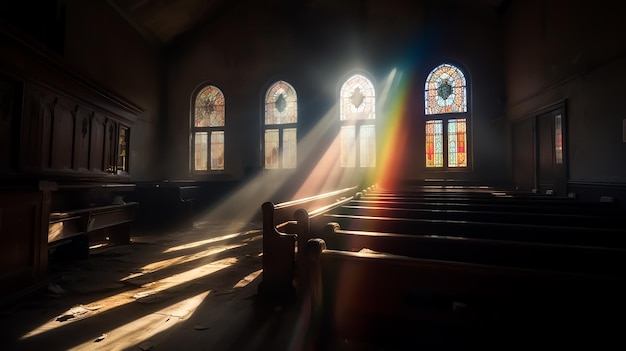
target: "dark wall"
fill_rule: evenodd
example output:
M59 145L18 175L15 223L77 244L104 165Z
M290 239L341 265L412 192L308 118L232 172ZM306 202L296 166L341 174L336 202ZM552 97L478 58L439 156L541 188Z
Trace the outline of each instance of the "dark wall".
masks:
M132 127L130 139L130 175L133 180L160 179L155 172L158 158L158 129L160 125L162 74L163 70L160 51L141 37L137 31L104 0L87 1L73 0L58 1L48 0L8 0L0 5L0 20L20 34L20 38L44 54L45 58L74 75L85 84L121 97L141 110ZM40 83L64 90L54 82L32 69L24 68L24 73ZM69 95L74 95L76 91L63 91Z
M347 1L286 2L280 7L248 7L234 12L207 26L204 31L173 46L169 52L168 99L168 142L171 147L166 159L169 178L191 178L189 167L189 136L191 99L195 88L208 82L220 87L226 96L226 172L219 176L208 176L203 179L243 179L250 171L260 169L262 102L267 85L278 79L284 79L293 85L298 94L300 140L319 124L336 123L339 119L337 104L339 87L351 72L362 70L371 76L376 86L378 108L377 117L380 154L378 165L384 164L385 151L390 144L393 151L407 150L390 171L396 179L415 180L433 177L446 177L464 179L502 179L507 177L507 132L502 99L504 82L502 29L501 20L493 7L482 4L453 1L431 1L421 2L395 0L365 2ZM466 70L472 84L473 169L448 175L424 170L423 89L427 73L437 65L445 62L457 63ZM309 148L306 144L299 146L300 155L312 150L311 163L316 164L325 152L338 129L330 128L323 132L328 134ZM384 131L398 119L401 129L410 131L406 139L389 138ZM306 179L311 168L303 164L301 176ZM396 81L388 82L393 71ZM371 179L380 173L367 175Z
M623 121L626 117L620 104L621 98L626 92L626 87L623 83L626 78L626 36L626 25L617 7L618 3L611 1L584 2L557 0L544 1L535 0L513 1L506 14L507 32L507 88L507 115L511 122L533 117L547 106L562 102L566 107L567 126L565 140L567 144L568 180L571 189L579 190L586 185L611 184L623 187L626 180L626 145L623 138ZM611 193L605 186L593 187ZM528 144L528 140L521 142Z
M143 110L131 130L130 151L130 173L132 180L150 180L161 179L156 171L158 163L159 137L160 101L164 98L160 95L161 73L160 51L148 42L104 0L92 1L66 0L65 58L70 65L98 84L126 98Z

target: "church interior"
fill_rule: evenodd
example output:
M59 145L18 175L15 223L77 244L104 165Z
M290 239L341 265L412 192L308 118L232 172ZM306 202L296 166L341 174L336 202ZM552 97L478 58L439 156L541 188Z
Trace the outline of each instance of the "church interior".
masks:
M623 344L626 242L626 115L618 110L620 93L626 93L626 28L617 2L558 0L169 0L2 0L0 8L0 309L2 349L15 350L356 350L561 348L585 345L595 349Z

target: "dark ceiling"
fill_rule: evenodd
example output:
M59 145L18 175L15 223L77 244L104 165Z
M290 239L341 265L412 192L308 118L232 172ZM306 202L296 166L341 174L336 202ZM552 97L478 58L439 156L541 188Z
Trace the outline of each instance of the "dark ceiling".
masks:
M296 2L299 9L316 7L321 2L326 9L334 4L344 6L344 0L214 0L107 0L113 7L145 37L160 46L168 46L174 41L203 27L212 21L216 21L226 15L232 15L234 11L249 9L254 6L271 7L278 7L293 6ZM471 0L491 11L502 12L510 0ZM367 6L367 1L357 1L358 6ZM467 0L455 0L459 1L469 1Z
M166 46L179 36L194 30L212 18L216 18L233 8L237 0L109 0L110 4L144 36Z

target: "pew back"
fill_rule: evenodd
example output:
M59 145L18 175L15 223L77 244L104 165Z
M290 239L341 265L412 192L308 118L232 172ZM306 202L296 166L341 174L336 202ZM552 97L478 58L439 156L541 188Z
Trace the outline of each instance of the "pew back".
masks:
M449 339L467 341L469 336L479 343L490 342L501 333L513 338L536 338L535 342L541 339L537 334L548 331L554 342L574 331L592 340L604 333L611 334L604 327L610 328L609 318L619 316L625 309L619 303L620 295L624 293L623 279L558 272L541 269L526 269L406 257L379 253L358 253L326 249L324 240L314 239L307 242L306 255L310 265L308 273L314 323L320 322L320 334L338 338L378 343L391 348L410 344L414 348L428 337L447 335ZM554 333L555 327L564 334ZM447 339L431 340L442 343Z
M294 276L296 242L297 238L296 231L296 224L294 218L294 212L298 209L304 208L312 212L323 212L334 207L347 203L356 195L357 187L353 186L313 196L275 204L271 202L262 203L263 233L263 279L259 286L259 292L262 296L273 299L289 299L295 297Z

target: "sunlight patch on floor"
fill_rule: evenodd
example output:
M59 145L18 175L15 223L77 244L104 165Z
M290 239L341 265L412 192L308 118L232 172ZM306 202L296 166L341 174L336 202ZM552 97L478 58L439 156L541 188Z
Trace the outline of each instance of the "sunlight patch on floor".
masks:
M248 231L240 232L203 240L198 241L177 246L168 249L163 252L168 253L181 250L193 248L211 243L213 243L224 240L227 240L253 234L260 234L262 230L250 230Z
M153 337L175 326L193 313L199 305L203 302L210 292L208 291L168 306L165 308L139 318L101 335L99 341L92 340L76 346L70 349L74 351L92 349L121 350L125 350L129 349L133 346L137 345L139 349L149 349L158 344L158 340Z
M241 279L240 281L233 286L233 288L240 288L244 287L256 279L258 276L262 271L262 269L254 272Z
M172 289L181 287L192 282L229 267L238 262L238 259L234 257L228 257L205 265L194 268L184 272L166 277L156 281L151 281L144 284L140 288L133 289L92 302L84 305L74 306L67 311L31 331L20 338L22 340L44 333L48 331L68 325L70 323L92 317L104 312L120 307L132 302L141 302L148 303L152 300L163 298L161 295Z
M245 246L246 244L242 244L227 245L215 248L188 255L180 256L148 264L141 268L140 272L132 273L126 277L122 278L121 281L129 281L144 276L144 275L154 273L160 270L177 265L186 263L220 253L228 250Z

